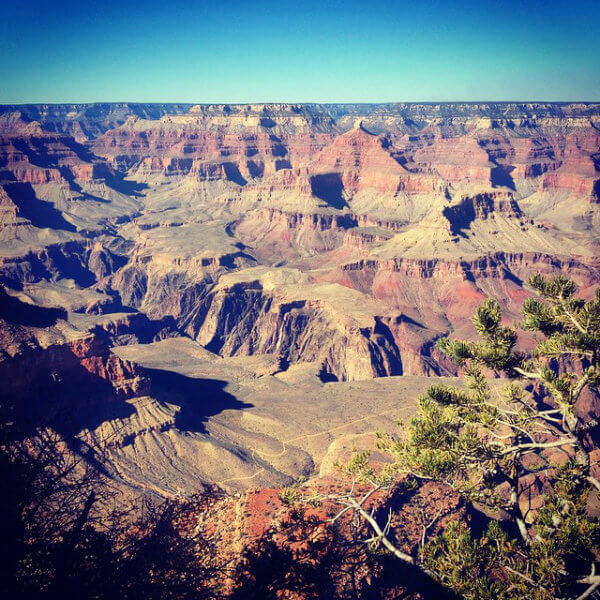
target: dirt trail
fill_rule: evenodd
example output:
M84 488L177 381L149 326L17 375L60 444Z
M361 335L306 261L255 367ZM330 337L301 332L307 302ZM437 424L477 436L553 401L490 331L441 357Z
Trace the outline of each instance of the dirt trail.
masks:
M390 409L376 413L373 413L319 432L308 434L303 434L280 442L282 446L282 450L277 453L269 453L260 451L253 449L251 453L251 457L255 465L259 467L256 472L248 476L229 478L215 483L220 487L232 482L249 481L255 478L265 472L265 468L258 465L256 457L269 459L282 457L288 450L288 444L302 440L329 434L352 425L375 417L382 416L396 411L396 409Z

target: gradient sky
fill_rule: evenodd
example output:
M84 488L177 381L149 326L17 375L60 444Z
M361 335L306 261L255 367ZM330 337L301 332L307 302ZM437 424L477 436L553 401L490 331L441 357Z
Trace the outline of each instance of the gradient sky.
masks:
M2 0L0 14L0 103L125 101L134 102L289 102L511 100L600 100L600 4L599 0L471 1L398 0L236 1L110 1Z

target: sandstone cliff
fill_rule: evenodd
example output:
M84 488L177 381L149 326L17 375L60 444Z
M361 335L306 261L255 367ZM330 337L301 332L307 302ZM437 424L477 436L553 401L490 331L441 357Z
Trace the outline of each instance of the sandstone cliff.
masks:
M131 442L115 444L119 474L130 482L151 481L154 488L173 494L185 477L173 477L170 458L163 465L169 485L153 479L152 466L166 443L185 450L185 476L215 482L216 470L209 464L198 473L191 456L201 444L208 457L231 465L233 477L254 477L248 465L261 464L257 481L282 483L314 468L314 455L297 451L276 465L248 453L253 429L227 423L219 434L177 427L178 401L160 386L157 399L134 362L155 346L181 352L168 341L174 336L206 352L204 378L217 381L220 368L242 388L261 379L278 390L283 378L307 377L315 385L358 385L361 381L384 378L451 375L456 371L435 349L435 339L447 334L472 335L471 312L486 296L497 296L510 319L518 318L518 308L528 292L524 283L533 272L570 274L586 294L599 283L600 169L600 107L596 104L494 103L414 104L375 105L258 104L242 105L50 105L0 107L0 280L11 298L43 310L62 310L55 323L33 327L5 320L3 331L19 351L6 352L2 364L12 397L30 395L55 381L71 381L72 401L79 385L93 389L82 404L117 402L120 413L91 424L104 433L126 421ZM155 449L142 474L132 466L138 443ZM200 386L233 407L240 406L223 392L224 383ZM227 367L245 362L253 367L241 379ZM201 422L214 423L215 414L192 413ZM244 451L231 440L242 435Z

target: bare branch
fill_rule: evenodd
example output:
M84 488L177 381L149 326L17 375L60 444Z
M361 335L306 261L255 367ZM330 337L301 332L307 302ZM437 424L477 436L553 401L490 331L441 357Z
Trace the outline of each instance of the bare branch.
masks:
M591 584L590 587L579 596L578 596L576 600L583 600L588 597L591 596L598 587L600 587L600 579L594 583Z
M369 514L356 500L352 499L350 501L353 507L367 522L376 533L377 537L392 554L405 563L415 566L416 562L412 556L402 551L392 544L388 537L384 533L374 517Z
M512 453L530 450L541 449L556 447L567 445L576 445L577 442L571 438L566 439L561 439L553 442L539 443L526 443L512 446L499 453L499 456L505 456Z

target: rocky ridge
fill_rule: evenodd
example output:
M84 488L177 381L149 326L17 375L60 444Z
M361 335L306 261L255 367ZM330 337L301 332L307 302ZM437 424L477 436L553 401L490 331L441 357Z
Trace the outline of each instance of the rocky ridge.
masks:
M3 338L3 369L20 373L36 366L46 374L50 364L78 364L123 392L121 400L134 403L107 423L126 418L133 431L149 431L157 443L183 447L168 400L153 397L151 378L127 364L145 360L147 345L167 348L174 336L193 344L202 357L204 378L221 365L234 365L222 381L267 381L276 388L286 374L310 386L351 384L372 378L451 375L456 373L435 348L435 340L444 334L472 335L471 312L486 296L498 297L512 319L527 292L523 282L534 272L570 274L586 292L600 282L599 242L600 206L600 106L594 103L322 105L72 105L0 107L0 281L10 297L43 310L64 309L56 324L35 328L23 337L59 340L46 346L35 340L24 355L8 352L10 338ZM242 449L253 443L237 428L215 452L247 476L255 458ZM317 467L311 451L293 467L264 466L265 482L282 482ZM121 454L118 470L137 485L151 475L128 472L131 457ZM184 471L196 481L217 481L211 467L196 474L191 466ZM189 453L204 439L205 431L195 431ZM168 486L154 480L153 487L174 493L171 473ZM241 375L236 361L258 361ZM15 324L7 320L2 328L9 332Z

